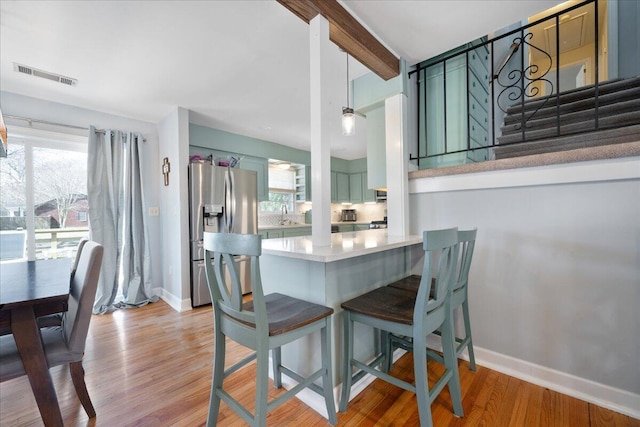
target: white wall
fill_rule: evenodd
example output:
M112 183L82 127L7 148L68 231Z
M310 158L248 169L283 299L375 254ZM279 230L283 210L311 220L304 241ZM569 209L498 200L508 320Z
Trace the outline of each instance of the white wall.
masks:
M410 183L414 193L410 194L411 232L454 226L478 228L478 237L470 277L469 299L474 342L480 350L480 362L491 366L525 378L635 416L640 417L640 249L640 157L621 162L609 161L584 163L581 170L588 175L589 167L596 173L604 167L611 168L609 178L601 180L586 179L582 182L565 182L570 179L547 185L519 183L517 187L493 188L454 191L437 184L438 179L420 179ZM531 183L548 181L544 175L554 174L567 166L528 169ZM615 175L625 165L630 166L636 177L616 180ZM479 180L471 174L466 176L470 186Z
M161 178L158 157L158 136L155 124L62 104L2 91L0 95L0 106L4 115L12 115L82 127L93 125L101 129L116 129L142 133L147 142L143 146L143 177L145 204L145 212L149 213L147 207L158 206L158 189ZM152 285L155 289L161 286L162 280L157 262L160 258L160 248L159 217L152 217L146 216L150 237ZM32 127L46 130L77 135L87 135L87 131L78 130L57 126L45 126L34 123ZM27 122L7 119L7 126L27 126Z
M161 272L163 281L162 297L175 309L181 311L191 308L190 297L190 279L188 221L188 195L187 176L189 133L189 113L186 109L177 107L172 111L158 124L159 148L158 165L162 164L164 157L168 158L170 163L169 186L164 186L164 178L160 173L155 179L163 183L159 190L162 244L161 262L158 268Z

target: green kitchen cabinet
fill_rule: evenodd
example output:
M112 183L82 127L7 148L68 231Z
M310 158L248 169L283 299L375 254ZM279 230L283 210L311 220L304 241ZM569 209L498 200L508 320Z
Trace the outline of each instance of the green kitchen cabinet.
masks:
M353 232L354 230L354 225L352 224L340 224L338 226L339 228L339 232Z
M367 203L368 202L376 202L376 194L375 190L371 189L368 188L368 172L363 172L361 178L363 193L363 202Z
M341 172L335 172L336 176L336 203L350 203L350 191L349 174Z
M282 238L283 236L283 230L269 230L267 231L268 237L269 239L274 238Z
M304 236L311 235L312 231L311 232L311 227L297 227L293 228L283 229L283 237L289 237Z
M352 203L363 203L363 192L362 177L362 173L353 173L349 175L350 201Z
M258 201L264 201L268 200L269 196L268 171L268 160L261 158L245 156L240 161L240 168L243 169L256 171L257 175L257 195Z
M332 172L330 173L331 185L331 203L337 203L337 180L336 176L337 174L336 172Z

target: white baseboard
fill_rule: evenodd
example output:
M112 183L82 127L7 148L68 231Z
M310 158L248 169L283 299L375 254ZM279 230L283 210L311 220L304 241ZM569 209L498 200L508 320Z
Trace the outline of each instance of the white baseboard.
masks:
M489 350L474 345L476 364L505 374L593 404L640 420L640 395L589 380ZM427 345L437 350L441 350L440 338L431 335L427 340ZM469 361L468 354L465 350L461 355L461 359Z
M186 299L182 300L162 288L156 288L155 291L157 295L167 303L170 307L179 312L187 311L192 309L191 304L191 299Z
M640 395L592 381L559 371L474 346L476 364L502 373L599 406L640 420ZM320 395L308 389L304 389L296 396L302 401L321 415L327 418L327 413L324 400ZM367 375L352 387L350 395L350 401L376 379L371 375ZM441 349L439 337L431 336L427 341L429 348ZM283 374L283 386L288 389L297 383ZM341 389L341 384L334 388L334 397L337 410ZM397 349L394 354L394 362L405 354L405 350ZM468 361L466 350L460 357Z
M501 354L474 346L474 351L477 364L503 373L508 375L558 392L640 420L640 395L582 378L566 373ZM465 351L464 358L468 360Z

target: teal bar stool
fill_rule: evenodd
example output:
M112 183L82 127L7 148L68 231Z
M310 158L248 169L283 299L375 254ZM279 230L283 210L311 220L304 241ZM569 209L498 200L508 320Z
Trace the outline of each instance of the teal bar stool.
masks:
M342 304L344 319L343 385L339 411L346 412L352 385L368 373L406 390L416 393L421 426L432 426L431 410L430 405L447 384L448 386L455 415L463 416L459 378L452 331L453 325L452 318L448 316L451 290L454 285L456 261L458 257L458 237L456 228L443 230L427 231L423 232L423 245L425 255L422 278L417 293L387 286L376 289ZM381 331L383 338L387 333L410 338L413 342L415 385L387 374L388 344L389 340L383 339L380 352L370 363L364 363L354 358L354 326L356 322L364 324ZM443 330L443 349L445 365L445 371L430 391L428 385L426 343L427 336L439 328ZM433 292L431 288L431 277L435 278ZM354 367L360 370L354 373Z
M455 285L453 286L451 298L451 317L456 309L461 307L462 311L464 327L464 335L460 337L455 335L455 327L453 330L456 343L456 356L459 357L466 347L468 351L471 371L476 371L468 303L468 289L469 273L475 245L477 229L458 230L458 241L460 246ZM417 275L413 275L395 282L387 286L409 291L417 294L417 292L421 277ZM389 335L390 340L389 347L392 353L394 348L399 347L411 351L411 343L407 340L397 336ZM442 363L444 362L442 356L434 351L428 350L428 356ZM441 335L441 330L436 330L434 334Z
M334 402L330 353L330 318L334 309L275 293L264 296L260 276L259 259L261 252L261 236L204 232L205 266L208 284L211 293L214 315L215 349L211 395L207 426L216 426L221 399L251 426L265 426L267 413L295 395L304 388L309 388L324 397L329 420L332 425L338 424ZM281 365L281 346L317 331L320 332L322 367L306 378ZM223 388L223 379L254 360L257 364L255 413L253 415ZM285 374L299 383L269 403L268 398L268 382L269 350L273 350L274 385L281 388L281 375ZM225 370L225 336L254 351L252 354ZM250 257L253 300L243 303L242 285L237 265L238 257ZM313 383L322 377L322 387Z

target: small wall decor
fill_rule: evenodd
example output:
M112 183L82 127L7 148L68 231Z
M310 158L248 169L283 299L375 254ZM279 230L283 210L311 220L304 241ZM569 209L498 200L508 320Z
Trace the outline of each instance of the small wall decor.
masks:
M170 165L168 157L164 157L162 167L162 172L164 176L164 185L167 186L169 185L169 181Z

